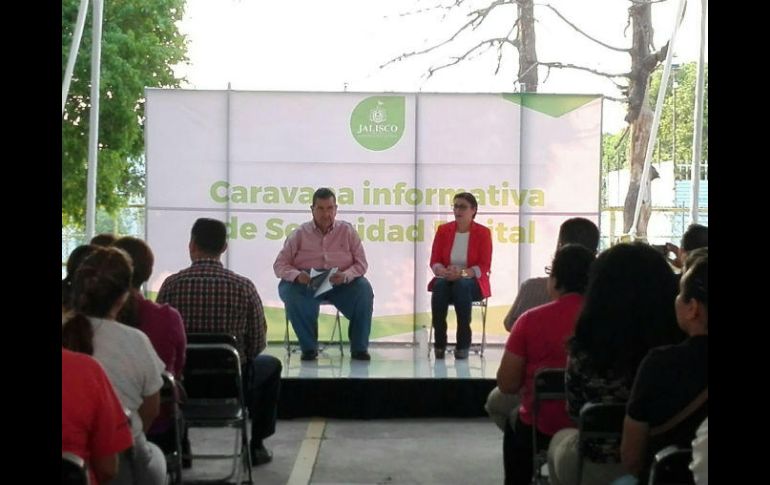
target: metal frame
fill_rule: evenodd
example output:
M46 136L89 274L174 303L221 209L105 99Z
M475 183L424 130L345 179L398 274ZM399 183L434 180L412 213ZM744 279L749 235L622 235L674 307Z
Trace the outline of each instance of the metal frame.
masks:
M471 311L473 311L473 307L477 307L481 308L482 322L482 340L481 344L471 344L471 350L483 357L486 344L486 321L488 305L488 298L483 298L485 299L473 301ZM433 345L432 335L433 337L433 325L431 324L429 333L428 344L428 358L430 356ZM451 350L447 348L447 352L451 352ZM448 304L453 307L453 303Z
M552 400L561 400L566 399L565 380L565 368L543 368L536 371L534 378L533 387L532 422L532 434L533 472L532 483L537 485L543 483L548 483L541 471L543 465L547 463L547 451L538 452L537 431L537 427L539 407L541 401Z
M328 341L322 342L318 341L318 322L316 322L315 334L316 342L319 344L318 351L323 353L328 345L338 344L341 356L344 356L344 349L342 337L341 321L339 309L335 307L336 311L332 333ZM285 310L285 331L284 344L287 350L287 355L291 355L293 353L298 351L300 347L293 347L289 335L290 322L288 317L288 313ZM319 304L322 305L334 305L330 302L325 300ZM338 333L338 339L335 343L335 337Z
M182 408L187 428L200 427L206 428L215 427L229 427L238 429L240 436L240 447L237 433L233 454L191 454L194 459L212 459L233 458L233 469L227 477L214 481L219 482L235 477L235 482L241 484L241 471L244 466L248 471L248 483L253 484L250 455L248 443L248 410L245 402L240 360L238 352L232 345L217 343L190 343L187 347L187 360L184 373L187 398ZM200 390L205 388L209 392L210 379L216 376L222 377L222 382L232 379L234 393L228 396L213 396ZM196 366L196 360L208 363L213 362L216 353L227 357L230 367L213 365L208 369L206 365ZM208 352L212 355L197 359L190 356L197 352ZM206 379L205 386L199 381Z

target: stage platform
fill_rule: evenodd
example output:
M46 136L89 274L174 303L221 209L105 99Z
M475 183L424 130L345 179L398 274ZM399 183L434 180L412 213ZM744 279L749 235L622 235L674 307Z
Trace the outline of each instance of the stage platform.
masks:
M369 349L371 362L351 360L349 346L345 343L342 356L338 345L327 345L316 361L300 361L300 351L289 354L282 343L271 343L265 352L280 359L283 363L282 386L278 412L281 419L301 418L314 416L343 419L366 419L444 417L481 417L486 415L483 407L488 394L495 386L496 373L503 353L503 341L488 340L483 357L472 351L467 359L457 361L448 350L445 359L435 359L433 353L428 357L427 348L412 344L410 334L407 341L371 342ZM481 335L474 336L474 342L480 341Z

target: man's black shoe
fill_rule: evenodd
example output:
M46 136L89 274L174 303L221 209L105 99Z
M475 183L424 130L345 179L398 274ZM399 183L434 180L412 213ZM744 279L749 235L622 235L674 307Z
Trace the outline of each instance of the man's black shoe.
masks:
M187 455L183 454L181 461L183 470L184 469L188 469L192 468L192 459L190 455Z
M317 359L318 353L316 350L311 350L307 351L302 351L301 360L304 361L312 361Z
M257 466L265 464L271 462L274 455L262 445L261 445L257 447L251 447L250 451L250 455L251 461L252 466Z
M435 349L434 347L435 357L437 359L444 359L445 357L445 348L440 347L436 347Z
M351 355L352 359L357 360L368 361L372 360L370 354L366 351L353 351Z

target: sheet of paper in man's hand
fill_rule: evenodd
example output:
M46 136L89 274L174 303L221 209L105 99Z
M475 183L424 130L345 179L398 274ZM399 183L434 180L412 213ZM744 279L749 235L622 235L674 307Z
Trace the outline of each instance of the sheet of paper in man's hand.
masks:
M335 274L339 269L335 267L328 270L322 270L320 271L312 268L310 274L311 280L309 284L310 288L315 290L314 296L317 297L331 290L333 286L330 281L331 276Z

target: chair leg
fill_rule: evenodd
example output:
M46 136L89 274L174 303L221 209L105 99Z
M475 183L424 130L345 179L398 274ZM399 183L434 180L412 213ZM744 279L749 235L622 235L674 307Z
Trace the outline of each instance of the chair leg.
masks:
M244 418L241 423L241 462L247 471L249 484L253 484L252 471L251 455L250 451L248 433L248 414L244 412ZM237 483L240 484L240 472L239 470Z
M291 355L291 346L289 336L289 323L288 316L286 313L285 320L285 345L287 350L287 354Z
M487 300L485 299L482 308L481 306L482 314L482 336L481 351L480 356L483 358L486 344L486 329L487 307Z
M344 352L342 336L341 323L339 310L337 310L335 320L335 324L332 335L331 340L334 341L334 332L336 331L338 332L338 336L340 352L341 356L343 356Z
M428 346L427 353L428 357L430 357L432 344L433 326L431 323L429 334L428 343L427 348Z

